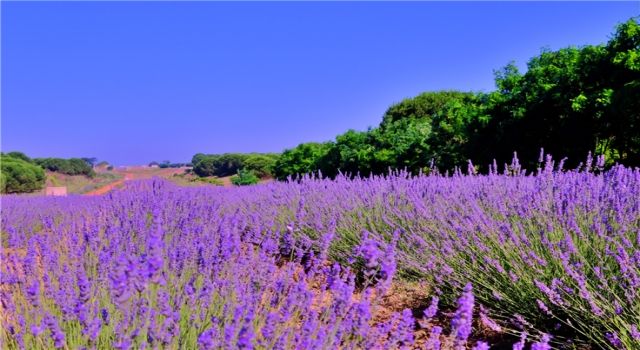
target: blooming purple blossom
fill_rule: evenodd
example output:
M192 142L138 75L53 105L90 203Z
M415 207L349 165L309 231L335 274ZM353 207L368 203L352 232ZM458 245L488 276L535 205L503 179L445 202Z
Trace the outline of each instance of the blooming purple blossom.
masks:
M630 332L633 339L637 341L640 341L640 332L635 324L634 324L630 326Z
M435 326L431 329L429 338L426 343L425 346L427 350L439 350L441 346L440 336L441 336L442 331L442 327L436 326Z
M550 350L551 348L549 344L550 339L551 339L549 335L547 334L543 334L540 341L538 342L533 343L531 347L531 350Z
M49 331L54 342L54 346L57 348L63 348L65 345L65 335L60 328L56 319L52 314L46 314L44 320L45 323Z
M489 346L488 343L482 341L478 341L474 347L473 346L472 350L489 350Z
M526 332L522 332L520 338L520 340L513 345L512 350L523 350L526 344L526 340L528 335Z
M424 310L423 315L424 313L425 318L429 319L434 317L438 311L438 307L439 299L437 296L433 296L431 300L430 304L428 308Z
M472 331L472 327L474 303L474 297L472 283L467 283L464 288L462 296L458 300L458 308L451 322L452 332L455 336L457 347L463 347Z

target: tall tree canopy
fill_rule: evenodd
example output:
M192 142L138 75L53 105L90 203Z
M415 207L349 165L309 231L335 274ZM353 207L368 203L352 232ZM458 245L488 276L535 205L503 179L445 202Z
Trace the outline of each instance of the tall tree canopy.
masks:
M43 188L45 181L45 172L41 167L30 162L24 159L30 159L19 152L12 152L5 154L0 155L0 193L25 193L37 191Z
M556 51L544 50L528 62L526 72L522 74L512 62L495 72L496 90L489 93L449 91L427 92L393 105L384 114L379 126L362 132L351 130L336 137L334 142L302 144L291 150L286 150L276 164L275 175L282 180L290 175L321 171L324 175L333 176L339 172L364 175L385 173L390 168L405 168L413 172L425 170L433 164L441 170L448 170L465 165L469 159L480 165L487 165L495 159L501 164L510 160L515 150L528 169L536 169L540 147L557 158L568 157L568 166L576 166L589 151L605 155L610 162L619 162L633 166L640 166L640 25L637 17L619 25L607 44L564 48Z

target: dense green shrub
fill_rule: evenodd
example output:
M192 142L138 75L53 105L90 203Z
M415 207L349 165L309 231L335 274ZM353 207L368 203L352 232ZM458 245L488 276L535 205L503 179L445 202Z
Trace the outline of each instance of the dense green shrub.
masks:
M248 170L240 169L237 174L231 177L231 181L233 185L240 186L257 184L259 181L259 179L253 172Z
M84 175L90 177L96 176L92 167L85 161L83 159L77 158L64 159L60 158L35 158L34 162L42 167L47 170L64 174L69 175Z
M32 159L22 152L17 151L13 151L11 152L6 153L6 156L17 159L20 159L25 161L29 163L33 163Z
M213 176L221 177L228 176L235 174L241 169L245 169L250 170L260 177L272 177L272 169L279 156L278 154L263 153L251 153L249 154L235 153L215 154L207 155L200 153L193 156L192 160L193 172L197 175L202 177Z
M0 191L3 193L26 193L36 191L43 188L45 181L45 172L41 167L30 163L20 158L13 158L12 156L4 155L0 155L0 162L1 173L0 180Z
M294 148L289 150L285 150L275 163L274 166L274 176L279 179L285 179L290 175L304 174L320 170L318 165L328 154L333 145L332 143L317 143L311 142L301 144Z
M271 177L273 173L273 168L278 157L278 155L268 154L250 154L244 160L242 165L243 169L251 171L257 176L261 178Z

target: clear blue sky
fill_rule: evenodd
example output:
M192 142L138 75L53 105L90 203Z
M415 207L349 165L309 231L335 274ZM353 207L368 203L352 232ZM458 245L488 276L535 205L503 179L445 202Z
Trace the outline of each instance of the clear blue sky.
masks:
M514 59L521 68L544 47L555 49L572 45L604 43L618 23L640 13L640 2L597 3L593 2L495 2L321 3L118 2L14 3L2 2L2 122L2 151L21 150L34 157L92 156L118 164L143 164L153 160L188 161L194 153L258 152L279 151L307 141L325 141L350 128L361 130L377 125L388 105L427 90L453 89L483 91L493 90L493 71Z

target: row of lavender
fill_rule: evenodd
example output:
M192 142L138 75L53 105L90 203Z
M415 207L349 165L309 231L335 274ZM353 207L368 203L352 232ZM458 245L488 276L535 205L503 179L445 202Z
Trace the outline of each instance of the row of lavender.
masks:
M376 317L377 305L395 275L397 280L422 280L433 288L433 296L424 300L425 318L436 316L438 300L441 308L458 308L447 331L456 347L466 347L473 315L492 330L526 339L537 348L545 348L549 338L557 346L582 340L601 348L634 348L640 346L640 297L640 171L617 167L606 172L558 171L550 159L535 176L525 176L514 161L507 174L410 177L404 173L354 180L339 178L334 181L307 178L300 181L234 189L216 188L178 188L162 181L133 182L127 190L100 197L38 198L3 197L2 336L9 348L48 348L55 346L98 348L162 347L171 348L396 348L413 346L416 321L408 310L382 319ZM423 347L436 348L442 329L435 325ZM513 348L521 349L525 341L518 341Z
M379 265L370 265L370 282L356 286L356 274L328 260L328 246L316 255L280 235L281 230L274 220L243 214L238 210L242 200L230 206L236 194L225 190L183 189L163 181L135 182L126 190L103 197L48 198L44 197L3 197L3 255L0 303L2 349L137 349L141 348L184 349L330 349L334 348L365 349L411 348L416 346L414 334L416 321L409 309L376 318L381 298L389 287L396 268L392 247L387 244L389 255L382 267L386 274L383 279L378 276ZM449 337L442 337L442 327L433 327L432 338L426 341L431 350L449 344L463 348L468 344L478 350L488 348L485 342L469 342L473 305L471 289L466 291ZM373 262L377 242L365 239L354 253L359 260Z

